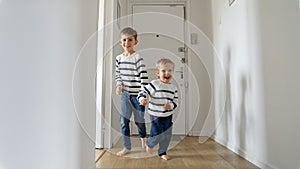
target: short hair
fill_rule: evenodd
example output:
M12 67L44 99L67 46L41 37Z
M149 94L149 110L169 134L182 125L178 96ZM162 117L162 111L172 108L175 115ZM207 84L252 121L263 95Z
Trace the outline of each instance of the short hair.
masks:
M120 33L121 37L123 35L130 35L134 36L135 39L137 39L137 31L130 27L126 27L122 29Z
M163 59L158 60L156 64L156 69L160 69L158 68L162 65L164 65L168 63L172 64L174 70L175 65L174 62L169 59L165 58L161 58Z

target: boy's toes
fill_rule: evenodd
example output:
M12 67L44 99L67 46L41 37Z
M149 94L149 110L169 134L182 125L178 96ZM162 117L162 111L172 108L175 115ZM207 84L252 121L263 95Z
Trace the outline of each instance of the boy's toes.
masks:
M146 145L146 151L147 153L152 154L152 149Z
M166 155L162 155L161 157L163 160L167 160L166 161L171 159L170 156Z
M131 150L129 150L125 148L123 149L117 153L117 156L121 157L131 152L129 151Z

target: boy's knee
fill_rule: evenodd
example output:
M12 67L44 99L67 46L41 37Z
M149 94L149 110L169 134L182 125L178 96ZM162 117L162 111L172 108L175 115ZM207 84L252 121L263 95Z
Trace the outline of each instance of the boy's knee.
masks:
M145 123L141 123L137 122L134 124L136 124L138 128L145 128Z
M130 125L129 124L130 121L124 118L120 119L120 126L121 128L125 128Z

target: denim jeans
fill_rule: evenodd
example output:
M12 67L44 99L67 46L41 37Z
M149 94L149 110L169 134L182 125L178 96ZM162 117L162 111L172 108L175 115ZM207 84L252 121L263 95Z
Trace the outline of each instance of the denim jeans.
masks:
M172 115L165 117L159 117L151 115L150 116L151 124L150 135L146 143L148 147L152 148L156 145L159 144L158 153L159 156L166 155L166 152L170 143L172 135L172 126L173 124L172 119Z
M134 121L136 125L138 128L138 133L140 138L142 138L146 137L146 131L144 115L145 111L145 107L139 104L138 99L137 101L137 96L131 95L127 92L123 91L121 95L121 109L120 120L120 124L122 135L122 141L123 145L126 149L131 150L130 131L130 125L129 127L131 115L132 117L132 112L133 112L134 116Z

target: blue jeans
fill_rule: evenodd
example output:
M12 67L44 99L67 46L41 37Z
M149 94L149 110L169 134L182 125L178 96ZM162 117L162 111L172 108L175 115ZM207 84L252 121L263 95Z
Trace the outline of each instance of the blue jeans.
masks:
M173 124L172 119L172 115L165 117L159 117L151 115L150 116L151 124L150 135L146 143L149 148L153 148L155 145L159 144L158 154L159 156L166 155L166 152L170 143L172 135L172 126Z
M142 138L146 137L146 129L144 115L145 111L145 107L139 104L138 99L137 101L137 96L131 95L127 92L123 91L121 95L121 109L120 120L120 124L122 135L122 141L123 145L126 149L131 150L130 131L130 126L129 126L131 115L132 117L132 111L134 115L134 121L138 128L138 133L140 138Z

